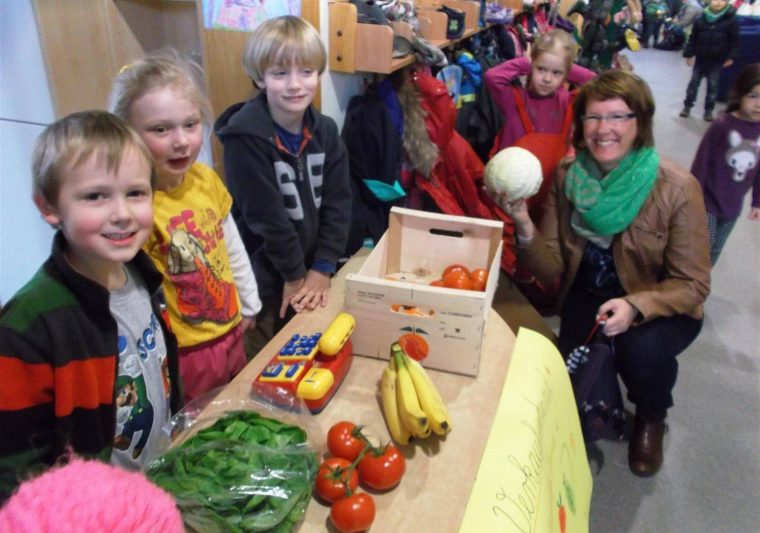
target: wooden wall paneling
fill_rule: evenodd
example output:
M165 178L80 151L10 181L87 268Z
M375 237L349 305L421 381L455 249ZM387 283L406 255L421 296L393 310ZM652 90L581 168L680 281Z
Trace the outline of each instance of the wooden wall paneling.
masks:
M393 31L390 26L371 24L356 24L359 29L355 45L355 66L357 71L384 73L391 73L393 70L393 63L391 55L393 44Z
M255 91L251 81L246 74L242 65L242 56L250 33L223 29L208 29L204 27L201 8L201 1L197 0L197 19L200 30L203 55L203 62L206 73L211 102L215 114L219 114L230 105L250 98ZM319 7L318 0L302 0L302 7L303 18L307 20L319 30Z
M351 73L355 71L356 36L357 28L356 18L357 16L356 7L346 2L339 1L328 4L330 24L328 45L328 62L330 70L337 72Z
M446 32L448 24L448 18L446 14L435 10L435 8L430 7L426 9L421 7L417 12L420 26L420 32L422 36L436 46L441 46L447 40L446 36Z
M109 26L106 5L98 0L83 0L76 2L62 2L55 0L34 0L34 7L51 94L57 119L72 112L95 107L103 107L110 87L113 74L117 68L111 53L111 41L108 31Z
M250 34L249 32L220 29L209 29L204 27L201 0L196 0L196 20L202 46L202 61L206 75L207 87L214 115L217 118L228 106L252 98L258 92L245 72L242 65L242 56ZM319 31L319 0L302 0L302 17L308 21ZM212 151L215 170L224 178L222 146L212 134ZM320 97L318 93L313 104L319 109Z
M135 33L134 27L142 28L146 25L145 21L156 18L144 13L142 19L131 20L124 15L130 11L121 8L118 2L106 1L104 5L106 16L106 29L109 39L108 53L113 63L110 79L111 81L122 67L144 56L146 49L144 44L141 40L142 35ZM106 93L110 92L111 83L109 82Z
M204 52L203 62L208 84L208 89L213 110L215 115L219 114L230 105L250 98L255 91L253 84L244 71L242 64L242 57L248 38L249 33L224 30L204 30L202 39Z
M320 5L319 0L302 0L301 5L301 17L307 21L319 32L321 32L320 17ZM313 104L317 109L321 109L321 86L316 93ZM327 47L329 43L324 43L325 47Z
M357 14L355 5L342 1L337 1L329 4L330 30L328 48L330 70L338 72L352 73L359 71L363 72L390 73L403 61L412 62L405 58L395 59L391 58L393 38L393 31L390 26L371 24L357 24Z
M171 46L185 53L193 56L196 61L202 62L200 27L197 19L198 15L193 1L188 2L164 1L161 5L162 46ZM146 52L151 51L146 48Z
M319 0L302 0L301 5L301 17L308 21L311 24L320 32L320 9Z
M230 105L251 97L256 90L242 68L242 54L250 33L203 28L201 0L33 0L52 98L57 118L84 109L105 107L113 78L122 67L152 51L168 46L190 55L204 65L211 104L216 117ZM302 0L302 16L319 30L319 0ZM221 172L221 151L215 142L214 151L215 166ZM318 92L314 105L320 105Z
M201 40L203 44L203 62L207 83L207 88L210 99L214 117L218 117L226 108L235 103L246 100L255 95L256 90L252 82L245 72L242 65L242 56L249 34L244 32L214 29L201 29ZM214 168L220 176L224 177L223 160L223 149L216 136L212 135L212 152L214 164Z
M436 9L440 8L443 4L443 0L418 0L416 4L418 8L431 8Z
M522 10L523 0L499 0L500 5L509 8L513 9L514 13L518 13Z
M170 45L200 61L200 43L194 1L177 2L149 0L33 0L43 53L56 116L61 117L75 111L105 107L113 78L122 67L150 52Z
M101 0L107 7L115 7L116 15L124 22L128 32L139 42L144 53L156 50L164 46L164 36L161 13L162 5L158 2L147 0Z

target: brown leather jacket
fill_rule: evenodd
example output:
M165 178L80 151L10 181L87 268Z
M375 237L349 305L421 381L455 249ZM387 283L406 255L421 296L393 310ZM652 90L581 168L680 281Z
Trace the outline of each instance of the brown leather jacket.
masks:
M630 225L613 239L613 257L618 276L626 294L624 298L641 312L638 323L660 316L683 314L699 319L703 317L703 304L710 290L711 263L709 257L707 220L701 188L695 178L680 165L661 157L658 175L651 193ZM567 164L558 171L551 194L546 198L541 226L530 243L518 246L518 261L532 272L540 281L548 283L561 276L559 306L563 302L578 272L586 242L571 229L570 220L573 208L563 191Z

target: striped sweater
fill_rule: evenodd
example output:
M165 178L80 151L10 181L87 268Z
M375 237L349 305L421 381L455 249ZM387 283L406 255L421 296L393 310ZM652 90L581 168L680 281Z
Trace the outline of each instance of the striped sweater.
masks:
M117 325L109 311L109 291L73 270L63 257L64 238L60 232L54 238L52 254L35 275L7 304L0 314L0 501L6 499L20 481L43 466L51 464L68 449L80 455L109 460L116 427L115 383L118 366ZM150 259L141 251L130 263L146 282L155 315L164 317L161 290L161 275L155 270ZM161 320L166 341L171 383L171 408L175 413L181 402L176 339Z

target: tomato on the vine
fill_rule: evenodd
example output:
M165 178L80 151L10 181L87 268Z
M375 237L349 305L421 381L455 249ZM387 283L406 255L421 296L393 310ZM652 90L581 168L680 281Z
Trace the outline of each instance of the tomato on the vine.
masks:
M370 495L366 493L356 493L347 498L336 501L331 507L330 514L330 519L334 526L342 533L355 533L369 529L375 517L376 511L374 501Z
M327 445L330 452L333 456L345 458L350 461L354 461L365 447L367 443L361 436L360 430L355 424L346 421L342 421L333 425L329 430L327 436Z
M376 454L375 450L368 450L357 465L360 481L369 487L378 490L386 490L391 488L399 483L405 471L405 457L393 444L389 444L383 449L378 449Z
M330 457L321 464L318 470L316 481L316 491L319 497L326 501L331 503L347 497L358 487L359 481L359 477L356 470L352 470L349 476L347 468L353 463L343 458L335 457Z

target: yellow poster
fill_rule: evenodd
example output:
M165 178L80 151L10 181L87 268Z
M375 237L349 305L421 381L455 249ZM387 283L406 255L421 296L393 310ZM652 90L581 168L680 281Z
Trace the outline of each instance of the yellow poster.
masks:
M554 345L543 336L529 329L521 328L518 334L505 385L461 527L459 532L580 533L588 532L592 480L570 381L562 358Z

